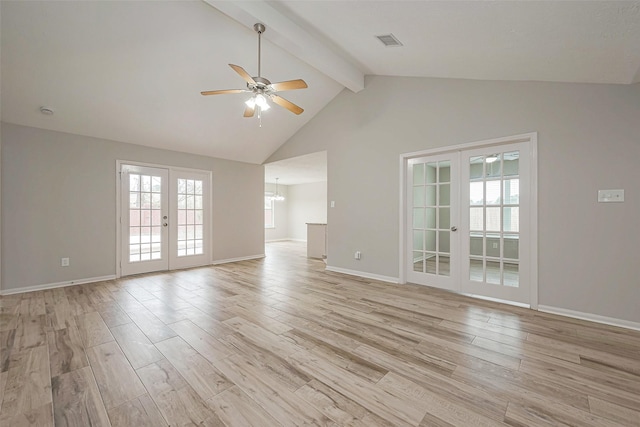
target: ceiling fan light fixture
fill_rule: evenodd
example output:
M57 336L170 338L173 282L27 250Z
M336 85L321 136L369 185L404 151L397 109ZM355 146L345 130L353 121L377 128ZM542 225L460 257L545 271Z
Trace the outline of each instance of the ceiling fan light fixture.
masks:
M255 96L255 105L259 106L261 110L261 111L265 111L269 109L270 105L268 104L265 96L261 94L259 94Z

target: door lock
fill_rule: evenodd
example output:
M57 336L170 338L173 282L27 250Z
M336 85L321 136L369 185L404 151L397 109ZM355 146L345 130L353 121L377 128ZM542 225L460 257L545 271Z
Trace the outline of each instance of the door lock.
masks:
M457 231L457 227L455 226L453 226L449 229L453 232Z

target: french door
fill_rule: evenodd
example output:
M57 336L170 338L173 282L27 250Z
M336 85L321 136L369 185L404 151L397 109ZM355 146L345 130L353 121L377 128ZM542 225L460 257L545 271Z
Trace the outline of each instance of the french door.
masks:
M457 176L459 168L457 156L450 154L411 159L408 163L408 199L411 209L407 209L409 217L407 222L410 226L410 235L407 240L411 246L407 252L410 257L407 276L408 280L414 283L429 285L451 290L457 287L455 274L459 260L452 256L458 253L458 241L453 234L457 232L458 214L458 193Z
M451 152L408 159L406 171L406 232L405 269L407 281L474 295L525 304L531 304L532 219L535 208L532 204L531 181L530 141L521 141L510 143L457 150Z
M124 164L120 166L120 276L210 264L210 208L210 175L204 172Z
M465 233L461 237L461 288L462 292L522 303L529 303L530 291L530 223L528 214L531 210L529 188L530 174L526 143L518 143L505 146L465 151L461 153L461 163L466 165L461 170L461 221Z

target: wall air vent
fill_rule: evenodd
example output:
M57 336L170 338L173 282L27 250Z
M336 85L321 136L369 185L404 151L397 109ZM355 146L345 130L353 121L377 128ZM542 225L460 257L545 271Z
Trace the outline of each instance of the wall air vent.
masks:
M385 35L377 35L376 38L377 38L387 47L396 47L403 46L403 44L392 34L387 34Z

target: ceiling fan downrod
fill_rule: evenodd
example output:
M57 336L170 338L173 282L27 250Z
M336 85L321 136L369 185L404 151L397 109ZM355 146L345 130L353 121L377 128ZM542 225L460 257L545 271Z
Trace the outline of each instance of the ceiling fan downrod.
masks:
M253 28L258 34L258 77L261 77L261 35L266 29L265 25L261 23L256 23Z

